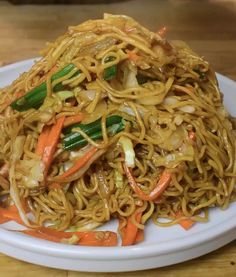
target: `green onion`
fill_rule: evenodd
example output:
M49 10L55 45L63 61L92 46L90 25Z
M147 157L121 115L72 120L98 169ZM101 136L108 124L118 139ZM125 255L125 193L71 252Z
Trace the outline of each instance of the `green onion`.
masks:
M25 111L31 108L37 108L41 106L47 94L47 87L46 82L43 82L43 83L30 91L23 96L18 99L17 99L10 104L10 106L14 109L18 111ZM64 68L51 76L51 81L54 81L68 74L74 69L77 67L73 64L70 64ZM58 83L54 88L53 91L55 92L60 91L63 87L62 83ZM79 74L79 71L75 73L75 74Z
M73 129L78 128L79 128L88 135L96 132L100 130L101 130L101 118L99 118L99 119L95 121L88 124L77 123L67 127L63 129L63 133L68 135L63 139L68 138L68 140L75 138L75 141L79 135L80 136L81 135L75 132L72 132ZM119 123L122 119L122 117L117 115L112 115L106 118L106 126L108 127L114 124Z
M62 142L64 150L68 150L73 149L87 144L88 143L86 139L78 133L71 133L64 137L64 138ZM86 125L80 124L80 129L84 131L92 140L97 140L102 138L101 123L101 118L98 122L98 120L92 123ZM119 132L123 130L125 126L121 116L117 116L109 116L106 121L107 131L108 135L112 136Z
M114 78L116 76L117 72L117 65L113 65L109 67L104 70L104 72L103 76L104 80L110 80ZM115 57L111 57L113 56L109 57L104 61L107 62L112 61L116 58Z
M199 70L201 69L196 69L192 70L199 74L199 78L203 80L206 79L206 73L201 71Z
M116 65L112 65L114 66L109 67L104 70L104 77L103 75L104 80L110 80L114 78L117 72L117 68Z

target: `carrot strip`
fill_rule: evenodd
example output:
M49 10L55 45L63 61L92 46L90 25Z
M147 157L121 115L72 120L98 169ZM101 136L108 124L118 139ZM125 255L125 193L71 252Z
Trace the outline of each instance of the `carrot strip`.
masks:
M82 168L93 156L96 153L98 149L96 147L92 147L87 153L75 162L74 166L73 166L57 178L58 181L63 179L73 174Z
M12 220L15 221L20 224L24 225L24 224L15 205L13 205L7 208L0 208L1 219L1 223L4 223Z
M90 246L116 246L117 244L117 234L113 232L107 231L104 232L100 231L95 231L93 232L85 232L82 237L81 235L79 242L78 243L79 245Z
M37 230L22 230L24 231L20 231L23 232L25 234L38 238L54 242L61 242L61 238L54 237L46 234L44 233L42 233Z
M194 222L190 219L184 219L179 222L179 223L185 230L189 230L194 224L196 222Z
M50 132L50 126L44 126L44 127L40 135L39 136L38 142L37 144L35 153L39 155L40 156L42 156L43 152L44 152L45 146L47 142L48 136Z
M135 240L135 244L142 242L144 239L144 230L138 229L138 230Z
M56 237L60 239L71 238L73 234L77 234L77 235L81 233L79 232L69 232L59 231L51 228L43 227L39 227L39 228L35 230L37 231L51 236Z
M138 230L137 226L133 224L132 219L131 221L131 216L130 216L127 221L127 224L123 233L124 234L122 240L122 246L126 246L134 244L137 236ZM142 215L142 213L137 213L135 218L138 223L140 223Z
M136 244L143 241L144 239L144 230L138 229L134 244ZM122 239L124 237L124 233L126 228L125 227L127 226L122 226L123 224L123 222L120 218L119 221L119 232L121 236Z
M161 195L169 184L171 180L171 173L166 170L165 169L160 178L157 182L155 188L148 194L145 193L140 189L133 176L132 177L131 169L124 164L124 170L128 179L128 181L130 185L134 191L139 197L141 199L146 201L150 201L154 200Z
M24 230L23 233L36 237L56 242L62 242L71 239L75 234L78 238L78 242L77 240L76 244L87 246L116 246L117 244L117 234L113 232L107 231L103 231L73 232L69 232L57 231L49 228L43 227L41 227L35 230Z
M135 62L140 58L134 51L126 50L127 55L128 53L128 57L131 61Z
M183 219L178 222L178 224L180 224L185 230L189 230L195 223L194 221L189 218L190 219ZM180 211L176 213L176 218L179 218L183 216L181 212Z
M61 184L56 182L52 182L54 183L49 184L49 189L58 189L62 188Z
M80 113L79 114L72 116L66 118L64 122L64 127L70 126L70 125L81 122L84 118L84 114Z
M62 118L57 119L56 123L53 125L48 135L44 150L42 156L42 160L44 164L45 168L44 170L44 174L46 177L50 166L53 159L53 156L55 152L61 132L65 119L65 117L60 117Z
M5 217L1 214L1 210L0 213L0 224L6 223L7 222L11 220L11 219Z

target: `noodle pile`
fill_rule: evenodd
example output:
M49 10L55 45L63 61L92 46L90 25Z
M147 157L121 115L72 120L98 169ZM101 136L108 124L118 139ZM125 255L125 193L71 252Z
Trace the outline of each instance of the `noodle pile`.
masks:
M223 106L223 101L215 75L207 62L192 51L185 43L177 41L169 42L156 33L150 32L129 17L106 14L102 20L90 20L78 26L69 27L67 33L48 45L42 53L42 58L27 72L23 74L8 87L1 89L0 112L0 183L1 205L4 209L12 204L16 206L25 225L29 227L48 225L57 230L75 230L80 231L91 230L115 218L119 219L121 228L127 224L129 218L138 229L143 230L146 222L151 218L158 226L168 226L178 223L184 219L190 219L194 222L208 222L208 208L213 207L227 208L230 202L235 200L236 154L236 140L233 120ZM89 124L101 119L101 139L94 139L79 127L75 127L72 131L82 136L89 143L65 151L62 141L66 135L62 131L46 176L42 158L35 152L40 135L46 127L50 128L61 118L82 114L82 124ZM44 82L46 86L46 97L39 106L21 111L12 108L11 103ZM144 199L134 189L128 176L129 172L143 194L150 195L164 171L170 175L169 183L155 199ZM97 151L84 169L62 179L58 178L76 163L85 152L96 147ZM121 117L124 124L123 130L111 134L105 120L112 115ZM70 64L76 67L62 77L53 80L52 76ZM22 203L26 203L34 217L34 222L30 221ZM133 158L134 164L128 167L129 152L136 153ZM71 98L65 99L60 97L60 92L70 94ZM129 144L129 151L125 150L124 143ZM63 86L55 92L55 88L59 84ZM111 76L104 77L106 70ZM137 214L141 214L141 218L137 221Z

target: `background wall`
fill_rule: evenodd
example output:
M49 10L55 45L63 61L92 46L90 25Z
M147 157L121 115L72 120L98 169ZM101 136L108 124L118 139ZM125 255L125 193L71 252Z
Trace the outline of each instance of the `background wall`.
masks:
M0 63L4 64L14 62L22 59L34 57L38 55L38 51L45 45L46 41L52 41L59 35L65 32L69 25L76 25L90 18L98 18L102 17L104 12L119 14L125 14L132 16L142 24L156 32L161 26L166 26L168 30L167 34L167 38L185 40L197 52L201 55L205 56L211 63L216 70L227 75L232 78L236 78L232 70L235 66L235 59L231 58L236 56L236 1L215 1L161 0L135 0L111 1L102 1L98 0L99 4L67 5L48 6L40 5L13 5L7 2L0 1L0 34L1 38L0 45Z

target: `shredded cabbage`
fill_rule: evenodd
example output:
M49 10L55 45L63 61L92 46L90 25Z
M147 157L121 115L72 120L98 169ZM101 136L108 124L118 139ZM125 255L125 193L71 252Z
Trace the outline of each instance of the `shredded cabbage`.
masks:
M122 147L125 155L125 163L127 167L129 167L133 168L135 165L135 153L133 147L132 141L127 137L123 136L121 136L118 142Z

